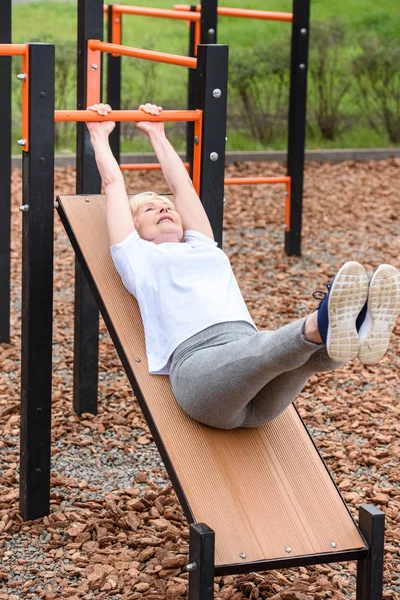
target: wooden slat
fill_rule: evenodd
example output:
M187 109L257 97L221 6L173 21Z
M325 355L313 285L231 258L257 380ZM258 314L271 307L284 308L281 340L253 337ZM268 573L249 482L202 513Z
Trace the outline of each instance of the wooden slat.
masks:
M186 415L176 402L167 376L149 375L146 356L142 323L137 303L124 287L111 259L105 220L105 202L103 196L62 196L59 203L71 226L130 364L196 521L205 523L216 532L216 566L288 557L285 548L291 547L290 557L364 548L364 543L344 503L294 407L289 407L279 418L261 428L229 430L220 430L202 425ZM239 557L244 552L245 560Z

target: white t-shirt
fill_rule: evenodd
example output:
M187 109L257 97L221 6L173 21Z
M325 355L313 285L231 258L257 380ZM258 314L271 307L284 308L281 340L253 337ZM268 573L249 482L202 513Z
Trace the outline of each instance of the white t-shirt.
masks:
M141 239L135 229L131 234L120 243L111 247L112 258L126 288L137 299L143 321L149 370L151 374L169 374L170 364L170 357L179 344L195 334L214 324L230 321L247 321L257 330L244 301L227 256L210 237L193 230L184 231L184 243L166 242L158 244Z

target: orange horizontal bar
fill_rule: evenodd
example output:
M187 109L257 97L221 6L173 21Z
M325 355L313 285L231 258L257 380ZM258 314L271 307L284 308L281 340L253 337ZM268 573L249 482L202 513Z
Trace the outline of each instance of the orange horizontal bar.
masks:
M133 122L143 121L162 122L195 122L201 119L202 112L199 110L169 110L163 111L160 115L156 116L147 114L140 110L119 110L111 111L107 116L99 115L95 112L90 110L55 110L55 122L62 122L68 121L75 122L98 122L102 121Z
M0 56L24 56L26 53L28 49L28 45L26 44L0 44Z
M161 168L160 164L158 163L123 163L119 165L121 170L133 171L140 170L160 170ZM190 168L190 163L184 163L184 164L187 170L191 169Z
M289 13L266 11L258 10L242 9L219 7L218 10L218 15L225 16L259 19L264 20L270 20L290 22L293 20L293 14Z
M135 48L102 42L98 40L88 40L88 50L107 52L112 54L115 56L129 56L146 60L152 60L157 62L177 65L197 69L197 59L190 57L182 56Z
M200 21L201 17L199 13L196 13L189 10L184 12L182 11L178 12L173 10L153 8L137 6L129 6L117 4L113 4L113 12L121 14L131 14L143 16L147 16L165 18L177 19L189 21Z
M256 10L224 7L217 7L217 14L220 16L226 16L248 18L291 22L294 14L290 13ZM190 5L174 5L174 10L182 11L186 11L190 9ZM201 6L197 4L196 10L201 11Z
M266 177L230 178L225 179L224 182L225 185L236 185L259 184L279 184L283 183L288 184L291 180L291 178L287 176L280 177Z

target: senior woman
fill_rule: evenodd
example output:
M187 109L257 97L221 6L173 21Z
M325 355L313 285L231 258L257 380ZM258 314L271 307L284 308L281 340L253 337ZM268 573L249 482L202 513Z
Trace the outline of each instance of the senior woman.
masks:
M370 281L363 266L353 261L345 263L321 295L318 310L275 331L258 331L244 301L227 256L217 245L206 213L181 160L166 137L163 122L138 122L137 127L149 137L174 201L152 192L143 193L128 199L123 177L108 145L108 137L115 124L109 121L87 123L106 197L106 215L112 258L126 288L138 301L143 321L149 370L152 375L169 375L175 397L185 412L198 421L216 428L258 427L275 418L294 401L313 374L334 369L357 357L365 363L377 363L385 354L400 311L400 271L389 265L380 265ZM153 104L139 106L145 114L160 115L162 108ZM88 108L103 116L111 111L110 105L97 104Z

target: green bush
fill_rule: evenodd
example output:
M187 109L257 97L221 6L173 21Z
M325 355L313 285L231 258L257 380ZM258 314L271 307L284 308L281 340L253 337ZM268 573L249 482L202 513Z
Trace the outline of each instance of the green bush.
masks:
M344 99L349 93L352 83L352 76L351 67L348 58L346 34L347 26L343 21L334 20L327 23L317 22L312 25L310 40L309 76L308 87L309 128L312 134L314 122L318 128L323 138L327 140L334 140L348 125L348 117L342 108Z
M358 40L348 23L335 19L328 22L313 22L311 26L308 74L307 122L309 143L322 147L400 144L400 48L396 37L400 26L400 19L381 13L363 13L352 27L369 33ZM228 121L230 149L286 148L290 78L290 44L288 39L275 37L272 41L241 49L233 42L230 54L228 108ZM123 59L121 108L134 108L144 101L154 99L166 108L184 107L186 103L187 72L183 70L179 72L172 67L142 60ZM56 77L55 104L57 109L75 108L76 104L76 40L55 39L58 33L41 32L30 39L56 44ZM21 59L13 58L13 138L21 137L21 83L16 80L16 74L21 71ZM132 124L124 122L121 127L121 139L125 150L148 150L147 141ZM57 123L56 128L56 147L74 149L75 125L71 123ZM183 149L185 124L181 124L167 125L171 139L179 149ZM139 43L142 48L157 49L159 41L155 33L150 33ZM105 92L107 59L105 56L103 78Z
M264 143L270 143L279 137L285 134L287 127L290 65L289 48L275 41L256 50L247 50L240 53L231 61L229 69L229 81L232 92L230 104L232 114L239 128L246 125L254 139Z
M369 124L376 132L387 134L391 143L396 144L400 143L400 49L397 38L379 33L360 39L361 54L353 60L353 71L358 87L360 100Z

